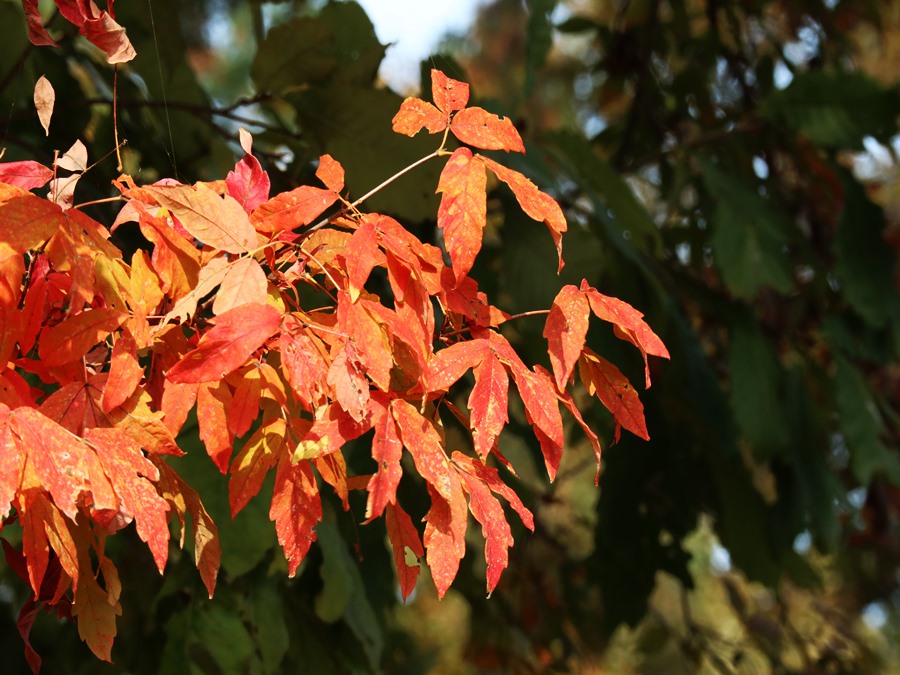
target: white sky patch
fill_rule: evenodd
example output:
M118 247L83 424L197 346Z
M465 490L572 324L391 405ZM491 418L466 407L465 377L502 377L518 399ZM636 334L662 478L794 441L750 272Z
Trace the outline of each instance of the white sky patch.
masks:
M389 45L379 72L383 80L392 88L401 93L406 93L419 87L419 63L431 53L445 34L463 32L471 25L477 8L485 0L457 0L447 3L434 0L357 0L373 22L377 36L382 43Z

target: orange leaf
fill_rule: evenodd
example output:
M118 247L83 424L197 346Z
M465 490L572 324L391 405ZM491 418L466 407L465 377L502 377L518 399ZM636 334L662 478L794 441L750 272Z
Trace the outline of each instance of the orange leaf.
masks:
M557 249L559 260L558 272L564 265L562 258L562 234L567 231L567 224L561 208L557 202L547 194L541 191L526 177L522 174L506 167L486 157L479 155L479 159L502 181L507 184L514 194L519 205L528 216L537 221L547 224Z
M259 233L273 234L294 229L309 224L337 200L339 196L333 191L304 185L287 192L279 194L258 206L251 216L251 222Z
M178 476L170 466L159 458L155 458L154 463L160 471L158 486L160 493L172 507L179 519L182 529L181 542L182 548L184 543L185 514L190 514L190 518L194 545L194 560L210 598L212 598L221 559L221 549L217 528L200 500L199 495Z
M510 528L501 505L484 482L466 472L461 472L462 484L469 497L469 509L474 517L482 526L482 532L485 539L485 556L487 564L487 591L489 597L496 586L503 571L508 566L508 550L514 542Z
M374 266L385 264L385 257L378 245L377 235L372 218L364 218L349 240L341 253L344 261L344 267L349 283L348 292L351 300L356 302Z
M325 154L320 157L318 166L316 172L316 176L331 190L336 193L340 193L344 188L345 173L342 165L329 154Z
M149 186L144 189L175 216L190 234L205 244L217 249L231 253L243 253L256 246L257 236L243 207L232 197L228 195L221 197L204 184L199 184L195 187L187 185L175 186Z
M242 371L237 372L243 374L234 390L234 395L228 408L227 427L234 435L240 437L247 433L260 413L260 405L262 389L262 383L259 369L252 365Z
M351 342L347 341L334 358L328 370L326 381L333 391L333 397L354 421L361 422L365 417L370 394L369 385L365 378L361 364L360 357Z
M480 149L525 152L525 147L519 134L509 118L501 118L479 107L470 107L456 113L453 118L450 127L453 134L462 142Z
M553 302L544 327L543 336L548 340L549 356L558 389L562 392L573 375L574 368L584 346L589 322L589 305L583 294L574 285L566 285L560 291Z
M632 343L641 351L645 365L645 388L651 387L649 367L647 358L648 354L665 358L670 358L667 349L661 340L643 320L643 314L624 301L600 293L583 280L580 289L588 298L592 311L597 317L614 325L617 337Z
M411 97L404 100L398 112L392 120L392 128L394 132L413 137L425 127L430 133L439 133L446 129L448 122L448 115L443 113L430 103L418 98Z
M390 402L390 409L397 424L403 445L412 455L417 471L429 485L433 487L446 502L451 502L454 496L451 481L451 471L439 434L430 421L424 417L407 400L395 399Z
M202 335L197 347L188 353L168 371L167 378L176 383L208 382L218 380L239 367L277 331L281 322L281 315L272 305L254 304L245 304L230 310L217 317L214 327Z
M150 548L158 569L162 573L167 559L169 535L167 515L168 504L156 491L154 484L159 478L159 471L142 453L140 447L120 429L94 428L87 431L85 438L94 449L120 500L120 513L134 519L138 535Z
M19 447L11 433L8 424L10 409L4 404L0 403L0 519L4 519L7 515L17 492L19 491L25 464L25 452Z
M264 305L267 299L267 281L265 273L259 263L255 259L247 257L237 259L230 264L224 274L213 304L213 314L220 315L235 307L245 304L252 303Z
M118 602L111 602L108 593L102 589L92 574L83 574L79 576L71 613L76 616L79 636L99 659L111 662L111 651L116 632L116 616L121 615L121 608Z
M420 569L419 565L407 565L407 549L418 558L424 557L425 552L416 529L409 515L397 504L387 504L385 512L385 520L387 531L392 548L402 598L404 603L415 588Z
M474 368L475 384L468 399L468 406L471 412L471 427L475 449L482 458L486 458L491 451L501 431L508 421L508 393L509 379L505 369L491 351L485 350L482 361Z
M280 455L287 455L283 451L285 445L287 429L283 418L277 417L267 424L261 425L245 444L232 463L230 471L231 475L229 482L229 502L233 519L257 492L258 493L268 472L278 462Z
M396 490L402 475L400 463L403 448L395 420L389 411L385 395L377 395L372 398L374 409L374 436L372 442L372 457L378 466L376 473L372 476L367 485L368 497L365 517L367 522L380 516L388 506L396 502Z
M324 386L328 368L324 358L318 349L313 339L295 316L290 314L285 316L279 340L279 350L281 354L282 368L286 378L299 402L308 410L316 408L324 398Z
M109 374L101 399L101 404L104 412L109 412L123 403L134 393L143 375L143 369L140 365L137 358L137 347L133 338L128 335L122 335L116 342L112 351Z
M363 304L351 302L347 293L339 290L337 302L338 327L347 337L365 372L376 386L383 391L388 391L390 384L390 373L393 363L389 340L383 328L365 308Z
M443 598L456 576L460 562L465 553L465 535L468 523L466 499L458 472L454 471L448 472L447 492L450 496L450 501L445 500L429 483L427 487L431 500L431 507L425 517L426 524L423 539L426 552L426 558L439 598Z
M312 461L323 481L334 488L336 495L341 499L342 505L345 511L349 511L349 493L346 462L341 451L337 451L320 457L315 457Z
M284 551L288 566L289 576L293 577L316 537L315 526L322 518L322 510L320 498L314 475L308 461L292 463L288 454L284 452L276 470L274 492L268 517L275 522L277 538Z
M19 188L8 186L0 186L0 243L0 258L4 258L11 254L21 254L48 240L65 222L65 217L59 206Z
M201 383L196 391L197 415L199 427L199 436L205 447L207 453L223 476L227 471L233 448L234 436L230 429L228 412L233 401L230 389L223 381L212 383Z
M469 100L470 89L467 83L448 78L441 70L431 69L432 97L435 104L440 110L447 114L465 108Z
M642 404L635 389L631 386L627 379L615 365L607 361L586 347L579 361L579 368L582 381L589 394L596 395L613 415L616 422L615 438L618 442L621 426L645 440L649 440Z
M442 196L438 212L438 226L443 230L445 243L458 281L468 274L482 245L482 232L486 224L487 211L486 202L486 172L482 163L474 160L471 151L466 148L458 148L450 158L441 173L437 190Z
M489 347L485 341L478 339L458 342L435 353L429 361L422 379L428 392L445 392L471 368L475 367L484 357L484 353Z

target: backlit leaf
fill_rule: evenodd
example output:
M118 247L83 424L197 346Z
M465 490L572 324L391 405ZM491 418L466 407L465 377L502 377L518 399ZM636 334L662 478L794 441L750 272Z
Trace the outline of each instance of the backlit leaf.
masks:
M563 391L572 376L575 365L583 349L588 328L589 304L585 297L575 286L567 285L560 290L552 305L543 330L543 335L548 341L548 350L557 388Z
M469 101L470 89L468 83L463 82L449 78L441 71L437 69L431 69L432 97L435 105L443 112L447 114L464 109Z
M275 522L277 537L283 549L288 565L289 576L293 577L316 537L315 526L322 518L322 507L316 483L309 462L301 461L293 464L286 453L281 456L276 473L274 492L269 513L269 518Z
M33 160L25 160L21 161L0 163L0 182L27 190L43 187L53 176L52 170L45 166Z
M397 133L412 137L424 128L430 133L439 133L446 129L448 122L448 116L433 105L421 99L412 97L404 100L401 105L399 110L392 120L392 129Z
M420 569L419 563L409 564L408 559L408 551L417 558L423 557L425 552L416 529L409 515L397 504L387 504L385 512L385 521L388 534L390 540L402 598L405 602L415 588Z
M470 107L459 111L454 115L450 127L453 134L462 142L480 149L512 151L524 153L525 147L518 132L510 119L506 118L501 118L479 107Z
M442 171L437 190L442 196L438 214L438 226L443 230L445 243L458 281L468 274L482 245L482 232L486 224L487 213L486 198L486 172L482 163L474 160L471 151L466 148L459 148L452 155Z
M281 322L281 314L272 305L246 304L230 310L217 317L215 325L201 337L198 346L172 367L167 374L168 379L176 383L208 382L218 380L239 367L278 330Z
M614 417L616 422L616 441L619 437L619 426L623 427L644 440L649 440L642 404L636 391L617 367L587 348L579 361L580 372L582 381L589 394L597 396Z
M311 223L339 198L334 191L304 185L287 192L279 194L258 206L251 216L252 223L256 230L265 234L274 234L294 229Z

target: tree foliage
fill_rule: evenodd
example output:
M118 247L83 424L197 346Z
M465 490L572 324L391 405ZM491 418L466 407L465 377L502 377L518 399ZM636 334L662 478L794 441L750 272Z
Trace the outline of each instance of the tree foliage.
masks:
M93 654L134 672L422 671L584 669L592 665L649 672L744 669L876 671L884 665L856 619L869 602L887 611L897 584L897 362L899 313L894 225L849 154L896 134L897 89L849 65L866 35L892 36L881 4L690 1L624 3L497 2L486 7L456 53L423 64L423 93L405 99L376 82L385 49L355 2L295 3L49 3L0 1L0 105L9 112L0 171L1 316L0 503L7 568L0 578L19 616L7 629L32 670L101 672ZM713 575L709 555L725 549L733 567Z

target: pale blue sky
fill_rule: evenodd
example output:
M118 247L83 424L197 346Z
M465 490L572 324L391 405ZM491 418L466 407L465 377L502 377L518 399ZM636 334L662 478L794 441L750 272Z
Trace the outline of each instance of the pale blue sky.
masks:
M475 11L486 0L454 0L450 2L434 0L356 0L366 11L373 23L379 39L384 44L394 43L388 50L380 71L382 77L392 88L402 93L419 85L419 62L429 54L446 33L463 31L472 23Z

